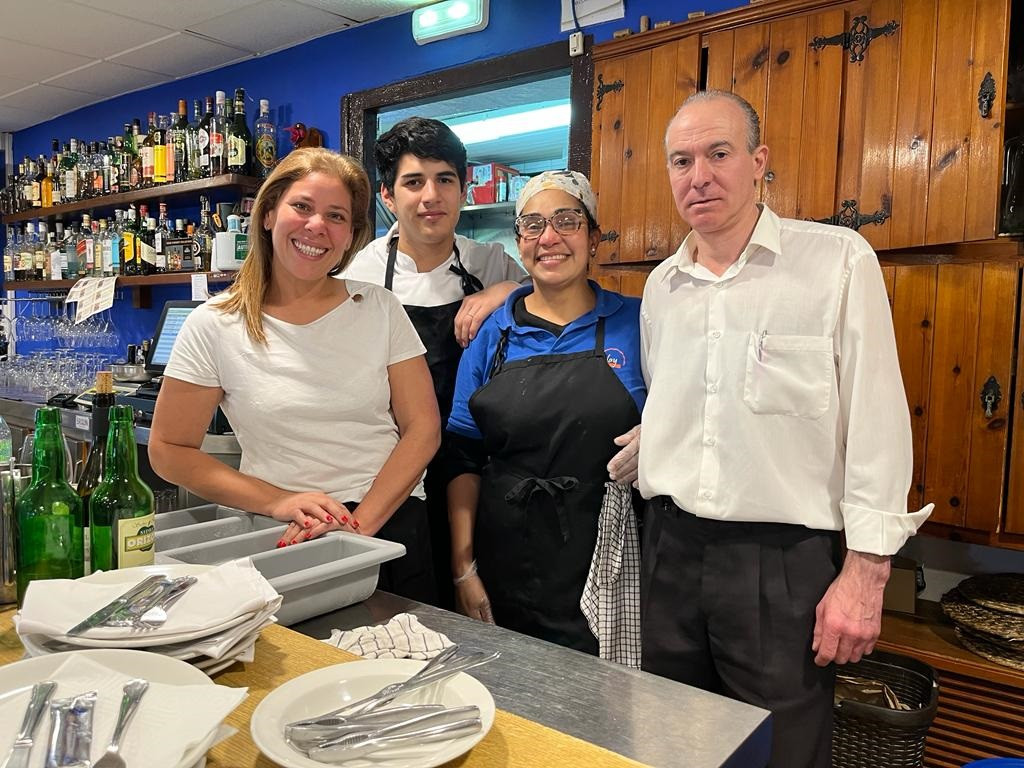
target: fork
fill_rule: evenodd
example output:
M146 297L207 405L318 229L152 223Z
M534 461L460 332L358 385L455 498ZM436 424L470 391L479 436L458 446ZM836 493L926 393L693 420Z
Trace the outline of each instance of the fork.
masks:
M136 627L142 629L158 629L167 621L167 610L178 600L197 582L197 578L193 576L175 578L168 589L155 605L149 608L138 617L135 623Z
M120 754L120 742L142 698L149 686L148 681L136 679L131 681L124 686L120 710L111 740L104 755L94 764L92 768L127 768L124 758Z

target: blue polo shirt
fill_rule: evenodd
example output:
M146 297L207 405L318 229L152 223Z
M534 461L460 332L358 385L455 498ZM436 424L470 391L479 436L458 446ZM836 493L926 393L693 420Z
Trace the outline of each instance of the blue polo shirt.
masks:
M604 290L596 282L588 281L596 296L595 308L567 325L559 336L548 330L516 323L513 308L518 300L533 291L533 285L522 286L511 293L503 306L498 308L482 325L477 335L464 352L459 366L452 410L447 429L462 436L480 440L482 436L469 410L469 399L486 381L501 334L506 328L510 328L506 358L508 362L537 355L570 354L594 349L597 318L605 317L605 352L608 363L637 404L638 410L642 410L647 394L641 368L639 312L641 300Z

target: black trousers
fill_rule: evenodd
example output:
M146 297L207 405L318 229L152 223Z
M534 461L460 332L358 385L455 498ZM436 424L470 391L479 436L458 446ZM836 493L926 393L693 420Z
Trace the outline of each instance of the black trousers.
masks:
M837 532L815 531L801 526L769 523L741 523L702 519L680 509L663 496L648 503L642 550L641 604L644 670L771 710L773 739L770 768L830 768L831 758L832 707L835 674L834 665L822 668L815 666L811 646L816 606L837 574L839 536Z
M431 549L431 543L426 504L421 498L409 497L374 536L378 538L402 544L406 547L406 553L403 557L383 563L380 568L377 588L395 594L432 605L436 604L436 590ZM347 503L349 509L353 512L358 505Z

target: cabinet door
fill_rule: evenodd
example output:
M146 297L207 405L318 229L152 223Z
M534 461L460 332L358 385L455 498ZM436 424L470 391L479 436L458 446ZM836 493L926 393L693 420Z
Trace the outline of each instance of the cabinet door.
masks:
M858 231L878 250L991 238L996 234L1004 98L999 94L1006 69L1009 0L861 0L846 6L848 31L859 29L869 40L858 61L852 47L845 61L843 124L836 203L864 221ZM998 91L983 116L978 96L986 77Z
M1014 411L1012 443L1012 450L1009 468L1009 483L1004 530L1008 533L1024 534L1024 377L1024 334L1020 334L1017 351L1016 388L1005 396L1014 399L1009 405ZM1020 304L1020 328L1024 328L1024 300Z
M813 49L809 41L842 29L846 19L841 8L820 13L805 14L708 34L703 40L707 50L707 88L731 91L749 101L762 119L762 140L769 148L768 165L759 196L779 215L797 218L823 218L831 215L834 208L843 78L843 49L837 45Z
M893 312L897 343L914 433L915 465L909 504L914 509L929 501L936 503L930 522L985 531L998 531L1006 463L1008 418L1019 273L1016 263L986 262L970 264L900 267L894 271Z
M592 156L591 179L598 193L599 217L603 235L596 259L599 264L632 263L661 260L672 253L687 233L675 209L669 186L664 148L664 133L669 121L682 101L696 90L700 59L699 38L692 36L654 48L595 63L595 93L592 126Z

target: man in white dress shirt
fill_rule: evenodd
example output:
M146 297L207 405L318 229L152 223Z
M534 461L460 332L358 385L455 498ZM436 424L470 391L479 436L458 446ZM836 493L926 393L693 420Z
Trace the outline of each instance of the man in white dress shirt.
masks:
M889 559L929 514L930 508L908 515L906 504L912 469L911 430L886 293L876 255L861 236L846 228L781 218L756 201L757 186L766 168L769 148L760 144L758 115L746 101L730 93L711 91L690 96L669 124L666 139L670 183L678 211L693 230L678 250L649 275L642 306L642 343L649 396L642 417L639 488L650 501L643 535L643 669L768 708L773 714L772 767L829 767L835 665L855 661L872 650L880 629L882 593L889 574ZM848 550L841 558L841 534Z

